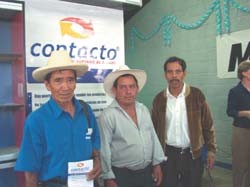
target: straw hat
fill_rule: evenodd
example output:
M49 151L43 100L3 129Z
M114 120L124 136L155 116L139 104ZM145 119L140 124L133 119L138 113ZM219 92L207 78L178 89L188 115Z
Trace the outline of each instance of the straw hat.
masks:
M70 57L67 51L63 50L58 50L60 51L53 51L47 62L47 65L43 67L38 68L33 71L32 75L35 80L39 82L43 82L47 74L48 74L54 71L61 70L65 70L67 69L76 71L77 76L81 76L82 75L88 71L88 65L84 64L82 64L74 63Z
M139 92L141 91L141 90L144 86L146 82L147 77L145 71L137 69L129 69L129 67L125 65L121 66L120 67L120 68L113 72L112 72L105 78L104 83L104 89L106 93L107 94L111 97L116 97L113 94L112 90L113 86L115 80L122 75L127 74L131 74L135 76L138 82Z

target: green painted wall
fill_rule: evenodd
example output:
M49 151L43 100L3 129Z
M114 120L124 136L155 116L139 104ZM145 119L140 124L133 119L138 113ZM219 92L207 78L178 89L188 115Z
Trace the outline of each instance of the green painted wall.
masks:
M180 20L185 23L191 23L195 22L202 16L203 16L213 1L205 0L152 0L131 19L126 23L125 28L126 63L132 68L144 69L148 76L147 84L139 95L138 100L146 104L150 110L154 95L166 87L166 82L164 78L163 67L164 61L169 57L174 55L186 59L188 72L186 80L187 83L200 88L206 96L211 108L215 122L217 143L218 143L218 152L216 157L217 161L231 163L231 127L232 119L226 115L227 96L229 89L239 81L235 78L231 79L219 79L216 72L217 67L216 56L216 16L214 12L201 27L193 30L184 30L172 24L172 40L170 46L165 46L163 42L163 37L162 30L150 40L144 41L137 39L135 41L135 48L131 51L130 32L131 28L134 26L142 33L146 35L150 33L159 23L162 17L173 14ZM250 29L250 14L236 9L230 6L229 10L230 16L231 32ZM250 0L236 0L239 4L246 7L250 7ZM222 7L223 1L221 0L221 9L223 17Z

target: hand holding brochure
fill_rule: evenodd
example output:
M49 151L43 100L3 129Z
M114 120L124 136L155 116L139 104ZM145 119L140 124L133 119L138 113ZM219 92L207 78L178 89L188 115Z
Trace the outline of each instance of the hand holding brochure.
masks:
M68 187L94 187L94 185L93 180L89 181L87 181L87 173L89 173L93 168L93 160L88 160L84 161L74 162L69 162L68 165Z

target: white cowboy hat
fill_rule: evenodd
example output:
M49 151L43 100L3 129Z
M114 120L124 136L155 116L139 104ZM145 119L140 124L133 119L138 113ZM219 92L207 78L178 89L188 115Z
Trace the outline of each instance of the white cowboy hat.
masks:
M43 82L47 74L51 73L52 71L63 70L67 69L76 71L76 75L79 76L80 76L87 72L88 70L88 65L84 64L74 63L66 50L61 50L57 51L53 51L47 62L47 64L46 66L35 69L32 73L33 78L37 81L39 82Z
M120 68L113 72L112 72L105 78L104 83L104 89L106 93L107 94L111 97L116 97L113 94L112 90L113 86L115 80L122 75L127 74L131 74L135 76L138 82L139 92L141 91L141 90L144 86L146 82L147 77L145 71L137 69L129 69L129 67L125 65L121 66L120 67Z

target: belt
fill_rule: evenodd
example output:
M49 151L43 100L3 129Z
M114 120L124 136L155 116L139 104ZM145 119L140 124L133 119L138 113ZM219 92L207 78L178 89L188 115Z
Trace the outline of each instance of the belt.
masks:
M139 173L143 173L149 170L149 168L150 170L152 165L150 163L149 165L142 169L134 170L124 167L118 167L112 166L113 169L121 170L130 172L131 173L138 174Z
M190 147L184 148L180 148L169 145L166 145L166 149L170 151L173 151L177 153L182 154L190 153Z
M60 177L55 177L57 178L53 178L46 181L42 181L38 183L43 187L43 186L47 187L45 186L51 184L56 184L61 185L66 187L67 185L67 181L64 180L59 178Z

